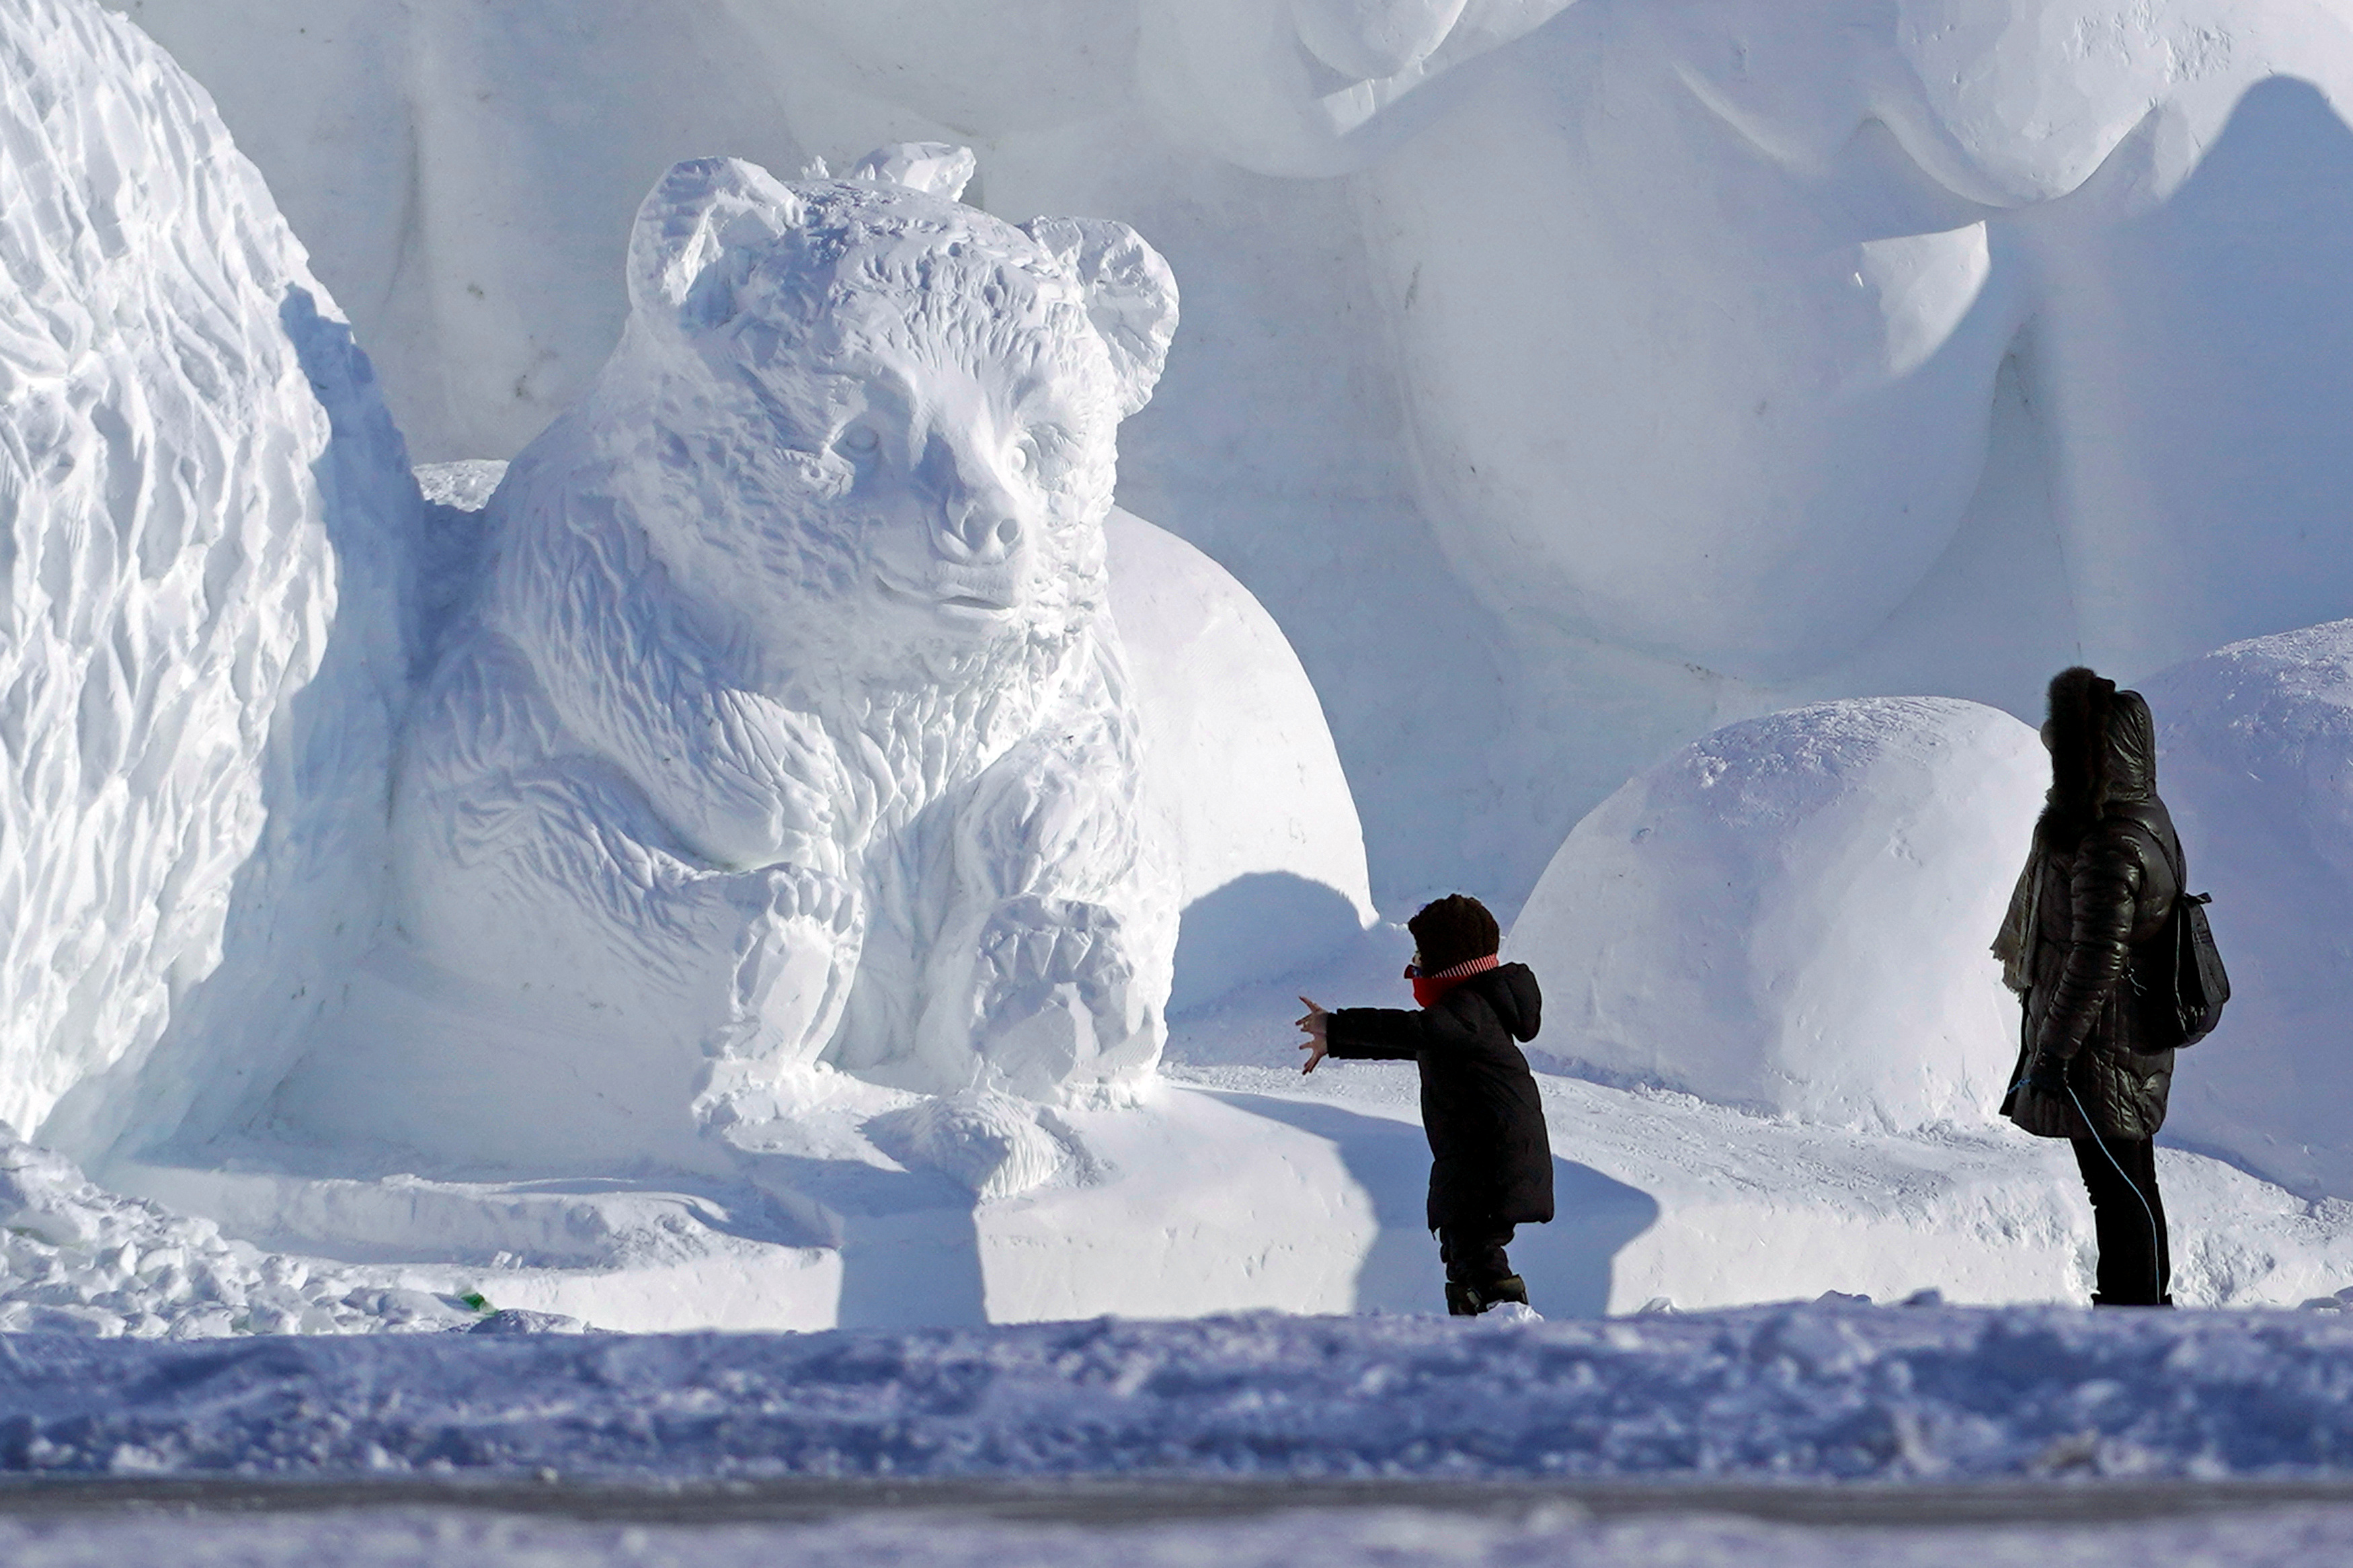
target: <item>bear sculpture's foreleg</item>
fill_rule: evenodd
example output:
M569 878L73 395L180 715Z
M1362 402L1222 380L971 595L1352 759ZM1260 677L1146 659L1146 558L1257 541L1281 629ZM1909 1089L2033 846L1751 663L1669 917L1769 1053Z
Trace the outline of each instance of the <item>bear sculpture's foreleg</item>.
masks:
M1035 1099L1050 1098L1060 1087L1121 1080L1150 1069L1161 1047L1176 888L1143 833L1132 714L1120 698L1117 668L1106 655L1083 697L983 773L956 813L952 837L955 896L931 950L915 1048L927 1072L948 1088L974 1082Z
M532 735L541 725L474 722L447 708L414 742L401 786L402 921L417 955L501 1009L525 1008L544 1023L658 1049L659 1041L685 1042L707 1064L688 1093L712 1101L817 1058L837 1027L859 958L864 915L859 889L840 876L791 862L735 869L705 863L660 822L643 790L619 768L588 755L544 755L552 747L494 746L483 756L482 735Z

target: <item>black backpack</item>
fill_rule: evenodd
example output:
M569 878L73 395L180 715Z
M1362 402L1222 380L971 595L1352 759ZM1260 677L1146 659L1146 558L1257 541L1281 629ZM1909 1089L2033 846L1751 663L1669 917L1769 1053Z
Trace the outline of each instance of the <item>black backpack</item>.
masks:
M2216 1027L2232 989L2204 910L2211 896L2187 891L2186 864L2176 835L2169 856L2159 835L2136 814L2132 822L2168 861L2177 879L2177 894L2164 926L2152 940L2135 950L2162 952L2164 973L2132 973L2131 982L2147 1016L2168 1032L2178 1033L2178 1048L2199 1043Z

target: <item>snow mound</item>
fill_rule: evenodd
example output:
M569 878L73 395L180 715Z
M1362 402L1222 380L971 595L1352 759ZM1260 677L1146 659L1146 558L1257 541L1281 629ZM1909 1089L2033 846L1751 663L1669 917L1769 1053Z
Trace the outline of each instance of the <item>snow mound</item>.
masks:
M2160 787L2182 835L2191 889L2213 894L2209 912L2234 994L2215 1034L2179 1059L2166 1140L2214 1153L2300 1193L2353 1196L2353 1059L2344 1048L2353 970L2353 619L2233 645L2141 682L2159 726Z
M1183 539L1116 510L1108 523L1111 603L1129 662L1144 726L1147 779L1177 847L1186 908L1169 1007L1177 1012L1330 955L1374 921L1361 826L1316 691L1273 617L1221 566Z
M1827 1303L1586 1322L1244 1317L1182 1323L1099 1321L1008 1328L772 1336L473 1336L284 1342L246 1349L31 1340L0 1363L0 1467L54 1475L120 1470L307 1477L448 1469L518 1475L546 1467L571 1478L951 1477L1711 1478L1765 1481L2323 1476L2353 1470L2352 1319L2340 1312L2090 1314L2079 1309L1887 1308Z
M191 1112L217 1122L285 1057L369 924L401 652L393 550L417 503L372 376L252 166L238 153L204 93L137 29L83 0L5 0L0 41L11 88L0 108L0 240L10 286L0 306L0 380L10 407L0 443L0 744L10 763L0 777L0 1117L88 1155L121 1135L168 1132Z
M1721 729L1630 782L1577 826L1540 880L1505 943L1505 955L1529 963L1547 988L1546 1029L1532 1053L1603 1079L1664 1085L1706 1100L1832 1123L1904 1130L1942 1121L1981 1121L1992 1112L2016 1050L2017 1011L1986 952L2025 853L2048 773L2035 731L1999 710L1949 699L1881 699L1815 705Z
M905 1165L940 1170L984 1201L1009 1196L1032 1189L1051 1179L1065 1163L1065 1150L1039 1122L1038 1108L1000 1094L968 1091L959 1095L932 1098L879 1116L867 1122L864 1130L876 1145Z

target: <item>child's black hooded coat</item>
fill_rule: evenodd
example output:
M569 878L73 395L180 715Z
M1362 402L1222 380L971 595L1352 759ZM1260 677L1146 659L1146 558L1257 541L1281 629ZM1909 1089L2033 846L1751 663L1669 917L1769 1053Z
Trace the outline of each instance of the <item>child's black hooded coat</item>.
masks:
M1497 1221L1510 1225L1547 1222L1554 1217L1552 1158L1537 1087L1516 1041L1531 1041L1538 1033L1542 995L1534 975L1524 964L1509 963L1463 980L1425 1010L1351 1008L1332 1012L1326 1034L1330 1056L1340 1058L1417 1060L1420 1068L1422 1118L1433 1155L1427 1214L1431 1229Z

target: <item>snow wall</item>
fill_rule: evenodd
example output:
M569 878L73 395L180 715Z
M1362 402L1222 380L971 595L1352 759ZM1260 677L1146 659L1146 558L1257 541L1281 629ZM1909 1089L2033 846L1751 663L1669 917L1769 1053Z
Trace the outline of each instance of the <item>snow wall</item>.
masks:
M0 33L10 91L0 104L0 238L10 288L0 304L0 1118L88 1156L128 1129L151 1131L269 1084L370 926L383 853L381 797L403 668L395 547L417 503L366 361L206 95L137 29L80 0L4 0Z
M2345 1050L2353 958L2353 620L2238 644L2163 672L2142 686L2159 725L2159 788L2181 831L2192 889L2212 893L2209 914L2234 992L2218 1030L2179 1059L2165 1140L2219 1156L2306 1195L2353 1196L2353 1149L2346 1107L2353 1103L2353 1061Z
M2049 773L2036 732L2000 710L1950 699L1880 699L1821 704L1725 727L1636 777L1577 826L1537 884L1504 947L1547 984L1546 1028L1530 1056L1602 1081L1663 1086L1716 1102L1815 1121L1891 1131L1990 1119L2018 1048L2018 1009L1987 952L2026 853Z
M2338 548L2334 499L2349 489L2353 275L2353 44L2340 12L2292 0L2165 0L2123 10L2094 0L1063 0L1015 11L924 1L696 0L655 11L607 0L564 7L132 0L125 6L210 85L379 356L403 423L424 458L509 455L584 388L620 325L621 236L640 193L675 159L726 150L785 173L894 140L946 139L977 148L976 203L1016 221L1041 212L1114 212L1153 237L1187 285L1188 324L1152 407L1123 431L1122 500L1225 563L1278 618L1317 686L1365 820L1377 892L1393 915L1457 885L1517 901L1576 820L1633 773L1722 723L1822 698L1931 691L2034 714L2050 671L2079 657L2128 679L2226 643L2353 612L2353 556Z

